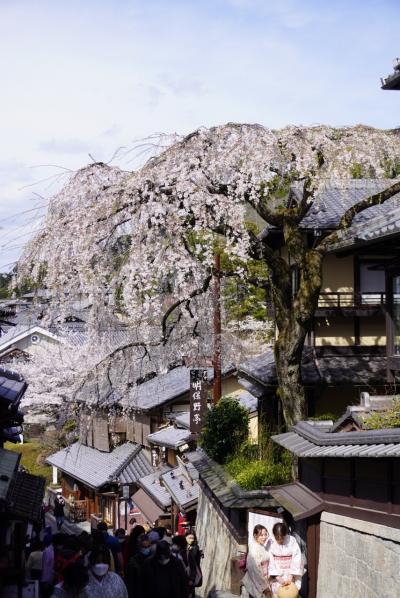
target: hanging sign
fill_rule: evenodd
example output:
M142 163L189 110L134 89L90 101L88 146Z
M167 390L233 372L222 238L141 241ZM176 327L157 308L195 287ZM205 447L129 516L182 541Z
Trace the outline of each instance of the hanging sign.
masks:
M208 388L207 369L190 369L190 430L192 434L199 434L202 428L204 416L207 408L207 396Z

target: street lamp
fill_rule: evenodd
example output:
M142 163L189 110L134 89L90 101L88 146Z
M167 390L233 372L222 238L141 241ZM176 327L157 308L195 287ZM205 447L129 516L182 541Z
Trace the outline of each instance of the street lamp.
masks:
M400 90L400 58L396 58L393 62L393 66L394 72L385 78L381 78L381 88L384 90Z

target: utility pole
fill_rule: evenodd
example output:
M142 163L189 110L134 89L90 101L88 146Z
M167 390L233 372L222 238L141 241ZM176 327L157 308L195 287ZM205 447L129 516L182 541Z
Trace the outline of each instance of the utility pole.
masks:
M213 394L213 402L215 406L220 399L222 393L221 370L221 316L220 293L220 254L216 252L214 259L213 295L213 305L214 349L213 363L214 371Z

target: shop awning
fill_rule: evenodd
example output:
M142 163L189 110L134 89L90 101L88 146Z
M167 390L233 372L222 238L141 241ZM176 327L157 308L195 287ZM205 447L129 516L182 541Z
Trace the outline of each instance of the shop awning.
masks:
M154 523L160 516L165 515L165 511L164 511L148 496L144 490L140 488L132 497L132 499L135 504L145 516L149 522Z
M320 497L299 482L296 482L286 485L269 488L270 493L278 503L292 515L295 521L301 520L316 514L323 510L323 502Z

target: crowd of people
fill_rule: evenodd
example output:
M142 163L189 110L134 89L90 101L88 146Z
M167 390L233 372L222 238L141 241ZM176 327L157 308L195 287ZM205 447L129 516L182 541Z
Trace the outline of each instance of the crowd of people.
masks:
M191 529L184 535L172 535L171 530L164 527L146 528L140 525L135 525L128 536L123 528L116 530L115 534L109 533L106 522L100 522L97 527L90 533L83 531L78 535L68 535L60 532L53 534L50 526L45 528L43 540L35 539L26 546L26 571L27 579L39 580L41 598L159 598L195 598L195 588L202 584L201 561L202 553L198 546L195 534Z
M298 542L289 532L288 527L285 522L278 522L273 526L271 538L265 526L259 524L254 527L252 540L250 543L245 565L246 572L243 579L244 592L251 598L296 598L300 592L303 572L302 554Z

